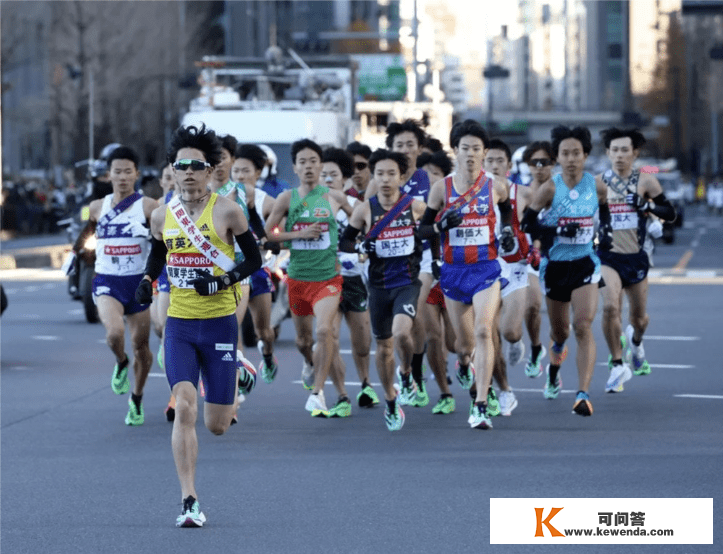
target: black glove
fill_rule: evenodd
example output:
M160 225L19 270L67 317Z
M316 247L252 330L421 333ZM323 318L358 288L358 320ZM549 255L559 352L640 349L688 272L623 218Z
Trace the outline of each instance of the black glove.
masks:
M460 213L456 210L447 210L442 216L437 225L440 232L448 231L448 230L459 226L462 222L462 217Z
M574 238L577 234L580 227L580 222L571 222L557 227L556 234L563 237L570 238Z
M441 272L442 260L437 259L432 261L432 272L433 276L436 281L440 280L441 276Z
M217 293L218 291L223 289L223 282L220 276L214 276L206 272L197 270L196 273L197 277L194 279L189 281L189 284L193 286L197 293L202 296L210 296Z
M279 254L281 250L281 246L279 242L271 241L266 241L263 245L263 249L272 252L272 254L277 255Z
M151 303L153 298L153 290L152 283L146 279L142 279L135 292L135 299L137 303L143 305Z
M598 230L598 245L599 249L603 250L608 251L612 248L612 226L609 224L601 224Z
M649 206L647 201L636 193L631 193L626 196L626 202L630 205L634 207L635 209L645 211L649 211Z
M368 254L376 253L376 239L367 238L362 242L356 244L355 249L358 253L363 254L370 255Z
M506 225L502 230L500 236L500 241L501 251L504 253L508 253L513 251L515 246L515 240L514 233L510 225Z

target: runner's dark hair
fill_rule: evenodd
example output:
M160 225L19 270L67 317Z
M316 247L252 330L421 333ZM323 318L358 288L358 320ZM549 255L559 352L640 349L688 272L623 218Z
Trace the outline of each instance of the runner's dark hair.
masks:
M444 146L440 140L432 136L428 136L423 146L428 149L433 153L436 153L444 150Z
M498 150L502 150L506 154L508 163L511 159L511 152L509 146L505 142L498 138L492 138L486 146L489 151L493 149Z
M414 134L420 147L426 142L427 135L418 122L412 119L407 119L400 123L396 122L391 123L387 126L386 133L386 145L390 150L393 146L394 138L398 135L405 132L410 132Z
M397 163L400 171L400 175L404 175L408 169L408 160L404 154L384 149L377 149L372 154L369 160L372 173L374 172L376 164L381 161L389 159Z
M578 140L581 144L585 154L589 154L592 149L592 141L590 132L587 127L578 126L571 129L567 126L559 125L552 129L551 134L551 143L553 151L557 154L559 153L559 147L561 142L566 139L571 138Z
M254 144L242 144L237 146L234 153L234 157L238 159L242 158L251 161L255 168L260 171L264 168L267 162L267 156L263 149Z
M124 146L120 146L111 152L107 159L108 168L110 168L113 160L127 160L132 161L136 169L138 169L139 160L138 156L134 150L128 147Z
M323 151L322 162L335 163L339 168L344 179L348 179L354 175L354 165L353 156L346 150L338 148L328 148Z
M541 150L545 151L551 159L551 160L556 161L556 155L552 148L551 142L547 141L536 141L529 144L523 153L523 162L529 164L530 160L531 160L534 153Z
M238 140L234 136L230 135L225 135L220 138L222 148L226 149L230 156L235 157L235 152L238 146Z
M634 150L640 149L646 142L646 140L642 133L637 129L619 129L615 127L611 127L600 132L600 135L606 148L609 149L612 141L619 138L630 137L632 144Z
M460 140L465 136L474 136L481 139L485 148L487 148L489 138L486 132L480 123L472 119L468 119L461 122L458 122L454 124L450 133L450 144L452 148L458 147Z
M452 162L447 154L443 150L429 154L431 153L424 152L418 157L416 162L417 168L421 168L425 165L429 164L437 166L445 176L450 174L452 169Z
M319 155L319 159L321 160L323 152L321 147L315 142L309 139L302 139L291 144L291 155L292 163L296 164L296 156L301 150L306 149L310 149L314 151Z
M167 153L167 159L169 163L173 164L180 149L185 148L191 148L199 150L204 153L207 162L212 166L217 165L221 160L221 143L214 131L202 124L200 128L195 126L179 127L173 134Z
M363 157L367 160L370 158L372 151L370 147L365 144L356 141L348 144L346 148L346 151L353 155L359 155Z

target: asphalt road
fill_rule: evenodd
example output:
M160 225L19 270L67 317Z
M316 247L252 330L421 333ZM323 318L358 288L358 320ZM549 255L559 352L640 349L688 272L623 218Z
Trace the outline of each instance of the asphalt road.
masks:
M430 414L439 392L433 381L427 381L432 402L425 408L405 407L407 421L401 433L389 433L384 426L382 409L354 409L351 419L316 420L303 410L307 395L298 382L302 360L294 347L292 322L285 321L277 348L281 371L273 384L260 383L240 409L240 422L221 438L209 434L199 417L197 488L208 522L202 530L177 530L173 524L180 510L180 494L170 446L171 426L162 414L169 393L165 377L155 365L144 396L146 424L135 429L123 425L128 399L112 394L109 384L113 361L105 342L102 326L85 324L79 303L70 301L58 271L17 270L0 274L11 304L2 318L1 548L7 553L208 552L304 553L309 552L475 552L492 548L499 552L553 552L557 546L489 546L489 499L499 497L714 497L714 546L575 546L584 552L716 552L723 539L721 463L723 459L723 366L720 355L723 291L721 285L657 284L651 286L646 350L653 369L651 376L632 378L621 395L603 394L606 369L599 364L591 389L595 415L586 419L571 414L576 378L574 340L570 341L570 356L562 368L563 392L555 402L542 398L542 381L525 378L521 364L508 372L520 404L510 418L495 418L493 431L471 430L467 424L467 392L453 385L458 410L448 417ZM723 230L712 221L692 258L717 260L706 268L723 268ZM679 234L680 245L660 247L657 260L673 266L695 238L700 224ZM600 364L607 359L598 316L594 326ZM357 381L350 355L345 354L348 382ZM348 333L344 329L341 349L349 349ZM326 387L329 404L335 396L331 385ZM349 384L349 393L357 394L359 385ZM543 338L549 328L543 317Z

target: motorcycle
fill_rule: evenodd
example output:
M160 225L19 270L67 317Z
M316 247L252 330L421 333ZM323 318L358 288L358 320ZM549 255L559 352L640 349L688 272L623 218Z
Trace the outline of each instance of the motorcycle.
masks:
M67 291L71 298L82 302L87 323L99 323L97 308L93 300L93 291L92 284L95 273L95 256L96 238L95 233L87 237L79 252L71 251L68 255L62 267L68 277ZM59 226L65 227L70 243L74 244L89 218L89 209L86 205L76 217L64 219L58 222Z

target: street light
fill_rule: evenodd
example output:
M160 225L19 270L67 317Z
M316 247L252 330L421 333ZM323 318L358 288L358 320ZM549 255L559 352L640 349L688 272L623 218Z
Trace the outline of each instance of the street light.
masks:
M502 66L494 64L486 67L483 71L484 78L490 81L488 85L488 127L491 134L493 131L493 122L492 118L493 110L493 98L492 85L495 79L502 79L510 77L510 71Z

